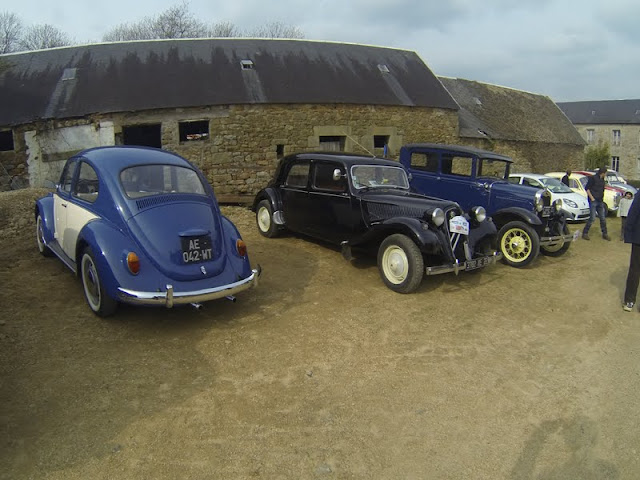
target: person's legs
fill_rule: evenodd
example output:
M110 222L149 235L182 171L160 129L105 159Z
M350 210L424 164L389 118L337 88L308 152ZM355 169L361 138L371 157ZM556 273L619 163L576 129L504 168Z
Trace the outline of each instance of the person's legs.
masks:
M596 207L595 202L589 202L590 211L590 215L584 228L583 231L582 235L588 239L588 233L591 226L595 220L596 212Z
M640 279L640 245L636 244L632 244L629 267L624 296L624 301L625 305L634 304L636 299L638 286Z
M607 208L606 204L602 201L598 201L596 207L596 208L600 223L601 232L604 238L608 239L607 227L606 220Z

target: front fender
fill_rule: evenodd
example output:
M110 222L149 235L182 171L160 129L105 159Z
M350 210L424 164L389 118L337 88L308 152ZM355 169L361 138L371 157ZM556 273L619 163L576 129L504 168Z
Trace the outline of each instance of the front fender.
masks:
M44 197L37 200L36 199L34 211L34 219L36 219L39 213L43 222L43 232L45 243L51 243L54 239L55 228L54 205L53 194L49 193Z
M415 218L405 217L395 217L372 224L365 234L349 242L349 245L356 246L379 241L383 238L393 233L401 233L406 235L412 239L421 250L430 252L439 250L440 246L440 241L437 232L424 227L426 224Z
M493 213L492 218L498 227L498 229L510 221L517 220L523 221L526 223L535 227L543 224L539 216L533 212L520 207L509 207L500 210Z

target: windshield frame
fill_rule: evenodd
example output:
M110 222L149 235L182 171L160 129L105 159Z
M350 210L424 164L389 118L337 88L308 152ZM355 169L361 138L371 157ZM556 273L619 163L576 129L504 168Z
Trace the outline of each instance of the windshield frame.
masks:
M408 191L410 187L408 175L405 169L400 166L367 164L354 164L349 168L350 176L350 183L353 188L358 191L376 188L399 189ZM358 179L358 174L354 173L359 169L374 169L381 172L386 170L395 172L397 171L404 181L405 186L393 183L379 183L374 179L369 180L361 184ZM381 178L381 175L372 175L376 178Z

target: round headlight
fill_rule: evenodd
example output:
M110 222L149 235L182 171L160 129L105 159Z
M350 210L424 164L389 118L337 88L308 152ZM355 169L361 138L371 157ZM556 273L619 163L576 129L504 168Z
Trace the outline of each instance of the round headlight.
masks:
M535 204L535 209L538 211L542 211L543 207L543 190L538 190L535 195L534 206Z
M444 223L445 219L445 215L443 210L439 208L435 208L437 209L434 209L431 215L431 219L434 224L438 227L439 227Z
M563 203L562 199L557 199L553 204L554 207L556 212L560 212L562 208L563 204Z
M484 207L480 206L477 206L472 209L471 214L472 212L472 216L478 223L483 222L486 218L486 211Z

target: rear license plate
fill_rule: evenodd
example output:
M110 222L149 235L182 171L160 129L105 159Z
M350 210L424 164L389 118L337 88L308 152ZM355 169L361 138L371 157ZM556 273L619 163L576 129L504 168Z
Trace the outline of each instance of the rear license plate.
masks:
M488 257L483 257L481 258L473 259L466 262L465 270L469 271L487 266L490 262L490 258Z
M181 238L182 250L182 255L184 263L197 263L211 260L212 256L212 244L210 235L202 235L204 236L184 237Z

